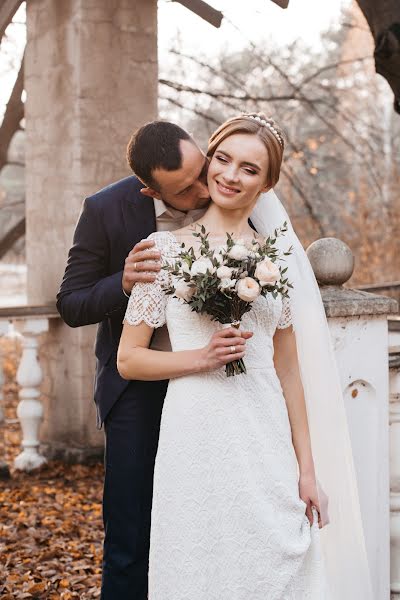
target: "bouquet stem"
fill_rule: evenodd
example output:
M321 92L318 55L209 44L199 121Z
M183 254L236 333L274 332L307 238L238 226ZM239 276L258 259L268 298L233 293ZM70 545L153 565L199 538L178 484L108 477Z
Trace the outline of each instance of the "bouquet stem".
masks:
M225 368L227 377L238 375L243 373L245 374L247 373L246 369L245 364L242 358L241 359L233 361L227 364ZM233 322L229 325L239 330L241 324L239 320L231 321Z

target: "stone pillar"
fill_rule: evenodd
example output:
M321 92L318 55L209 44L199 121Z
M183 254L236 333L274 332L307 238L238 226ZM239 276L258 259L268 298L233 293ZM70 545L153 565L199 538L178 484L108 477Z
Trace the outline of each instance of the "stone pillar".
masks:
M155 0L27 0L27 46L25 72L26 101L26 211L27 221L26 244L28 275L28 303L38 305L53 303L65 266L67 254L83 199L100 188L129 174L125 159L125 148L132 131L145 121L157 117L157 4ZM45 403L45 420L42 431L42 441L48 444L48 454L80 453L102 445L102 435L96 431L94 405L92 399L94 359L93 350L94 326L71 330L60 322L53 321L40 349L41 358L46 376L42 387Z
M325 238L316 241L308 248L307 253L320 286L340 374L354 457L369 562L375 598L389 598L390 590L389 576L390 554L389 503L389 384L388 329L387 315L398 311L397 302L393 299L343 287L353 274L354 258L349 247L343 242L334 238Z
M400 600L400 317L393 317L389 322L390 378L389 382L390 396L390 419L389 423L390 439L390 484L391 536L391 553L390 557L391 571L391 600Z

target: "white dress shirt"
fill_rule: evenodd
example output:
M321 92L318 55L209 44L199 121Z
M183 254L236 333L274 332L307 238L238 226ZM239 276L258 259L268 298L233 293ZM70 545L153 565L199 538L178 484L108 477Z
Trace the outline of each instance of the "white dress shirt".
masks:
M154 199L154 203L156 220L156 225L157 231L171 231L176 230L191 224L198 220L205 212L207 208L194 209L187 212L183 212L168 206L161 200L157 199Z
M154 202L156 221L156 227L157 231L173 231L191 224L198 220L205 212L207 208L194 209L187 212L183 212L168 206L161 200L154 198ZM166 325L162 327L155 329L151 341L150 348L154 350L171 351L171 346L168 331Z

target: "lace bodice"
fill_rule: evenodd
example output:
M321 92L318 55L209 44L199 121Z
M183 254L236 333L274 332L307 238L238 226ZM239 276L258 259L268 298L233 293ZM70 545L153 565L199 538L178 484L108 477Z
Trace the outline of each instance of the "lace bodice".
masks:
M207 334L215 329L216 324L212 322L208 316L195 313L183 302L171 296L166 295L162 288L168 283L169 274L161 268L154 283L138 283L133 288L126 312L125 321L133 326L143 322L154 328L159 328L167 322L172 342L175 328L181 329L183 323L186 330L187 324L186 319L193 321L193 326L197 321L200 331L206 329ZM285 328L291 325L290 299L279 296L275 299L270 295L266 297L259 296L253 304L252 310L245 314L243 318L243 326L252 322L265 327L271 338L276 328ZM168 231L149 234L148 239L154 240L156 248L160 251L163 265L173 260L180 252L180 245L173 233ZM179 348L172 345L173 349L186 349L178 343ZM209 327L204 327L208 321ZM174 327L170 327L174 321Z

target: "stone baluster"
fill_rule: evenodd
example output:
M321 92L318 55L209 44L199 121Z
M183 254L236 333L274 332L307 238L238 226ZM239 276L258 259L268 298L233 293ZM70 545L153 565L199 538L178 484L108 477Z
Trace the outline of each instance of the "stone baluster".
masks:
M3 390L4 382L3 361L2 363L3 357L0 350L0 479L5 479L10 476L9 469L5 459L5 422L4 401ZM0 320L0 339L7 334L9 326L9 322Z
M390 375L389 383L390 399L389 427L390 435L390 530L391 539L390 558L391 600L400 600L400 320L389 320L389 341Z
M342 387L354 458L367 551L375 599L383 600L390 597L390 522L389 499L389 401L388 315L397 313L398 307L395 299L343 287L353 274L354 258L349 246L335 238L323 238L310 245L307 252L320 288L339 371Z
M48 331L49 325L47 318L27 318L15 321L14 326L21 336L22 348L22 355L17 374L17 382L20 386L19 397L19 403L17 409L17 415L20 422L23 436L22 441L22 452L15 458L14 465L16 469L28 471L38 468L46 462L46 458L39 453L39 430L43 415L43 407L40 399L40 385L42 381L43 373L38 358L38 335Z

